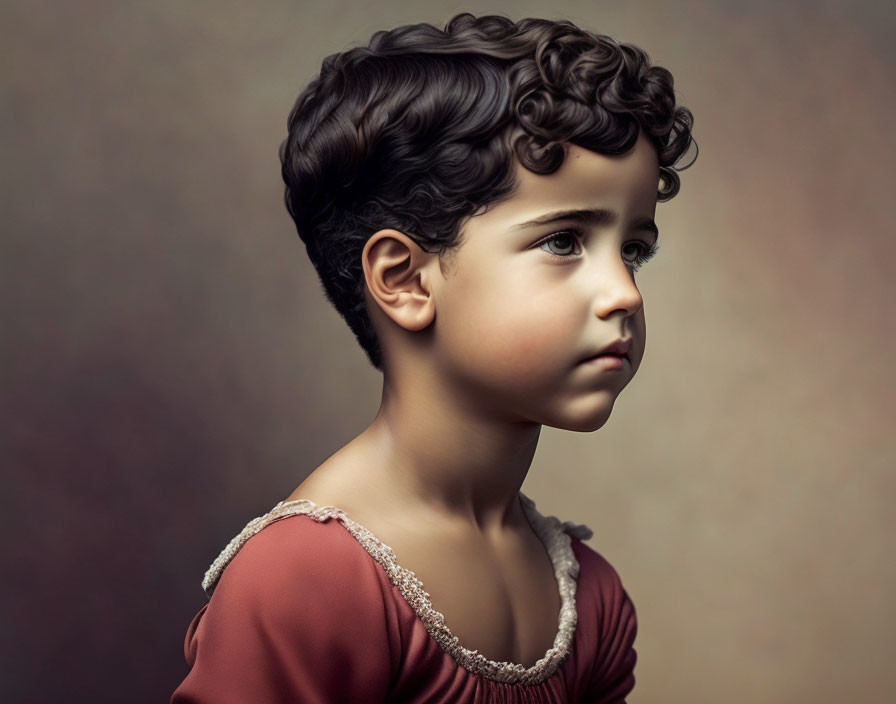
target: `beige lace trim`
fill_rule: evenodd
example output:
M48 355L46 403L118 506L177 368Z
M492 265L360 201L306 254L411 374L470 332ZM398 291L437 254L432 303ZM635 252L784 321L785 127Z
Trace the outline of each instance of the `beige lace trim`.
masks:
M393 550L360 524L356 523L342 510L333 506L319 506L306 499L278 503L270 512L254 519L229 543L208 569L202 583L203 588L210 597L223 570L249 538L273 522L295 515L306 515L320 522L335 517L383 567L392 583L396 585L437 643L465 669L492 680L504 683L534 684L549 678L569 653L577 622L576 590L579 567L571 546L571 536L587 541L594 533L586 526L567 521L562 523L554 516L545 517L538 512L533 501L520 492L520 500L530 524L544 545L553 564L561 598L559 629L552 646L538 662L528 669L522 664L490 660L476 650L467 650L449 629L442 614L433 608L429 595L421 581L410 571L398 564Z

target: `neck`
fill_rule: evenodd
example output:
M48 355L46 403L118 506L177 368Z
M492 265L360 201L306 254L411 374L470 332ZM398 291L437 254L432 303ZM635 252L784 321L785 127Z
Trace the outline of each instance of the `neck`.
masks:
M406 505L407 500L439 518L466 523L480 533L499 533L523 519L518 496L536 450L541 424L513 422L484 412L481 407L466 403L430 376L415 376L413 384L395 385L384 379L382 399L377 416L368 428L352 442L363 448L365 457L376 457L369 479L382 488L388 487L389 496Z

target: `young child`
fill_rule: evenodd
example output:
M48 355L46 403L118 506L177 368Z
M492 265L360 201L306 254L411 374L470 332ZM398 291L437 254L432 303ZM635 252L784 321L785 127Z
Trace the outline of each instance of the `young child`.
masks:
M375 33L369 45L330 56L295 104L280 153L287 206L326 292L383 378L382 405L370 426L313 471L288 498L244 527L211 566L202 585L211 598L190 624L184 647L190 670L171 702L314 702L621 702L634 687L636 616L615 569L586 543L590 528L541 514L521 490L543 425L586 433L606 424L618 394L634 376L644 353L646 318L633 273L656 252L655 204L676 195L680 181L673 166L691 145L692 113L675 103L672 76L637 48L560 21L463 14L454 17L443 31L424 23Z

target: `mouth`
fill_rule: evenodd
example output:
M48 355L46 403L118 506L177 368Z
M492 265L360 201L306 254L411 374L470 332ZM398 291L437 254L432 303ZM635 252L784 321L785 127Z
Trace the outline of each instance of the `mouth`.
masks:
M593 362L601 360L616 360L620 367L623 361L631 361L629 355L632 345L632 340L629 338L624 340L622 339L617 340L601 349L595 352L590 353L582 362Z
M583 363L589 367L594 367L606 370L622 370L628 363L630 366L630 359L625 355L603 354L586 359Z

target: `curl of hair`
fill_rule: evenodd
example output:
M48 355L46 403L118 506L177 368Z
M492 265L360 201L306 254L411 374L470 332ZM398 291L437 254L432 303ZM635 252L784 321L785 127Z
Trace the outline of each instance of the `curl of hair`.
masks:
M365 307L361 253L368 238L379 229L394 228L410 236L423 250L443 253L459 246L459 226L469 216L513 195L516 186L513 171L514 156L529 171L544 175L558 170L568 142L605 155L618 155L630 150L642 129L657 149L660 171L659 201L667 201L679 192L679 180L677 162L691 146L693 118L690 110L676 105L671 72L653 64L641 48L581 29L570 22L528 18L515 22L503 16L462 13L450 20L443 31L426 22L375 32L368 45L325 57L319 73L299 95L288 117L288 135L279 148L285 204L321 280L327 298L345 320L375 368L383 370L382 351ZM510 144L509 130L522 131Z

